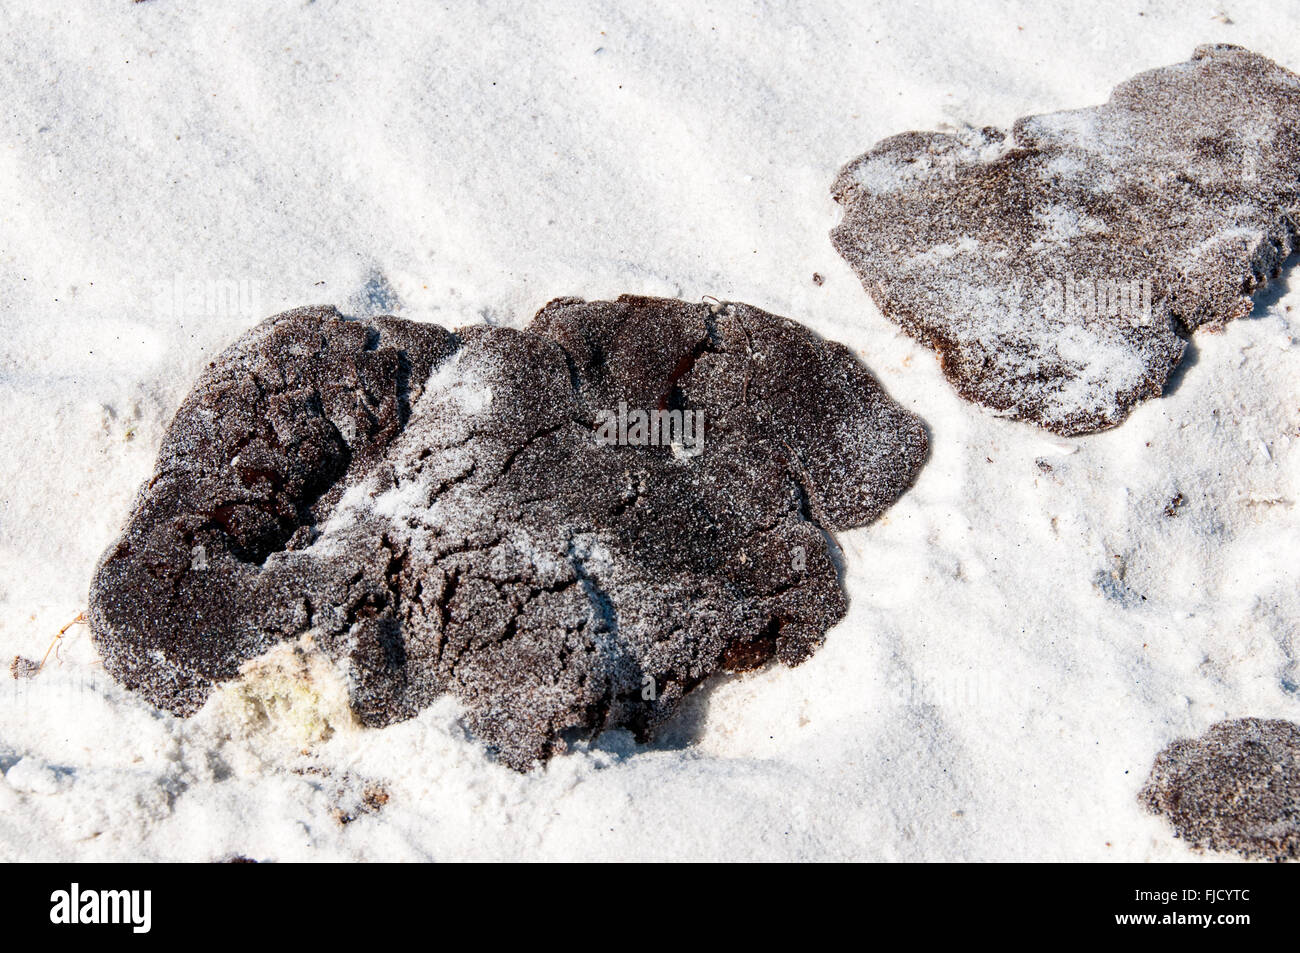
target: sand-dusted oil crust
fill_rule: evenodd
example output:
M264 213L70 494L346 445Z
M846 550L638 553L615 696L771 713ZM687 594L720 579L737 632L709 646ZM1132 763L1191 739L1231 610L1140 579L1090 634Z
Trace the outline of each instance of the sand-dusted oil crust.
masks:
M831 239L886 316L939 353L944 373L967 399L1069 436L1104 429L1123 422L1136 402L1158 396L1183 355L1187 333L1249 314L1252 295L1297 248L1300 211L1300 78L1264 57L1227 45L1199 47L1190 61L1141 74L1117 87L1102 106L1020 118L1009 135L993 127L956 133L910 132L888 138L841 169L831 191L845 212Z
M1247 718L1216 723L1199 739L1175 741L1158 755L1139 799L1153 812L1168 817L1177 835L1194 847L1222 851L1235 851L1248 858L1280 861L1300 859L1300 726L1288 721Z
M287 312L257 326L208 368L180 409L120 540L107 550L92 583L89 619L108 671L164 709L189 715L245 661L305 634L344 669L351 707L362 722L379 726L412 716L444 692L464 701L469 726L511 766L522 770L566 747L566 739L620 726L647 738L689 690L714 672L806 659L845 610L830 531L869 523L909 486L928 452L924 425L889 399L847 349L750 306L625 297L613 302L553 301L523 331L478 325L456 331L389 318L355 322L326 307ZM597 421L620 406L703 413L703 447L601 443Z

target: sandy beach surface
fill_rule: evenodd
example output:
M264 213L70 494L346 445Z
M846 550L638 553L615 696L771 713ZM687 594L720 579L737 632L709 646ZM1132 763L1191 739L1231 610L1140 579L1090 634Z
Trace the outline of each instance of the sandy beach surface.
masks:
M272 2L10 3L0 9L0 840L0 860L785 859L1163 861L1225 859L1191 851L1136 800L1157 751L1226 717L1299 718L1300 295L1294 270L1262 293L1251 317L1196 337L1168 392L1109 432L1067 440L961 401L929 352L883 318L827 238L840 213L828 190L840 165L897 131L1010 125L1019 115L1091 105L1136 72L1188 59L1199 43L1236 42L1300 72L1300 5L1246 2L561 4ZM525 776L492 762L466 733L454 699L383 731L355 728L330 674L267 664L186 720L156 711L105 675L84 624L69 627L37 677L9 678L13 657L41 660L56 633L85 607L90 574L150 473L163 431L201 368L262 317L303 304L334 304L352 315L390 313L452 327L483 322L520 328L554 296L608 298L623 293L742 301L795 319L850 348L901 404L927 421L933 452L916 485L872 526L840 534L850 611L809 662L709 682L652 745L613 731Z

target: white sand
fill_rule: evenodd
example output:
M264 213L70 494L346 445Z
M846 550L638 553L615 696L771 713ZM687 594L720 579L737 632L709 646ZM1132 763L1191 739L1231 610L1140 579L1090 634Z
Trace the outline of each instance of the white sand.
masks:
M1187 59L1198 42L1236 41L1300 71L1300 7L1276 3L1082 2L1066 5L823 3L810 13L775 4L555 4L552 16L523 17L514 4L109 2L83 5L10 0L0 15L0 660L42 656L55 632L84 606L91 567L123 521L173 412L204 362L264 315L311 302L459 325L483 320L520 326L551 296L609 297L621 292L738 299L797 319L853 348L893 395L930 423L934 452L916 487L874 526L842 535L852 609L809 663L729 680L701 693L672 734L648 750L617 734L524 777L492 764L463 732L452 701L383 732L349 727L338 695L287 654L186 722L158 713L103 674L84 626L73 627L38 678L0 683L0 859L135 859L774 858L1195 860L1134 798L1158 748L1226 716L1299 717L1297 532L1300 527L1300 294L1270 290L1253 318L1196 338L1194 358L1175 390L1108 434L1066 441L962 403L942 377L933 356L881 317L826 237L837 212L827 190L839 166L884 136L907 129L1008 123L1023 113L1091 105L1134 72ZM376 813L357 812L366 785L383 785L389 799ZM214 282L236 282L235 307L204 299Z

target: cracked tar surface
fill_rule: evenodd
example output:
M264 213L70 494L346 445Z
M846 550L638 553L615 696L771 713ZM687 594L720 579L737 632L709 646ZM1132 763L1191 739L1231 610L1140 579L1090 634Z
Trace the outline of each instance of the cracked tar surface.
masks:
M1259 55L1231 45L1199 47L1191 61L1146 72L1118 86L1105 105L1018 119L1009 135L993 127L948 133L909 132L886 139L842 169L831 190L845 214L831 238L883 313L916 339L937 350L944 373L966 399L1068 436L1105 429L1124 421L1136 402L1158 396L1184 353L1186 335L1202 326L1216 327L1251 312L1251 294L1279 272L1300 239L1300 77Z
M707 305L625 296L612 303L559 299L542 310L527 330L473 326L456 332L391 318L352 322L329 308L302 309L267 319L213 363L179 410L121 539L106 552L92 583L89 622L108 671L161 707L186 715L200 708L212 686L281 640L308 634L346 670L352 707L364 724L383 725L412 716L444 692L462 699L470 728L510 766L523 770L565 748L567 739L623 727L646 739L709 674L806 659L845 610L830 531L869 523L911 484L928 451L924 425L889 399L851 353L790 321L742 304ZM703 412L703 451L691 457L670 446L603 445L595 439L598 412L632 408Z

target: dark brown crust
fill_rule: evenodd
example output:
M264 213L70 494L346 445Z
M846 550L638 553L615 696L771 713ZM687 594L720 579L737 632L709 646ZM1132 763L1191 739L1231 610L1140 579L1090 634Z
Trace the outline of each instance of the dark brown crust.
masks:
M1139 799L1150 811L1167 817L1178 836L1197 848L1236 852L1250 859L1281 861L1300 859L1300 727L1288 721L1247 718L1216 723L1200 738L1174 741L1157 756Z
M645 738L687 692L712 672L806 658L845 609L829 531L868 523L910 485L928 450L924 427L889 399L850 353L789 321L741 304L695 305L664 299L625 297L613 302L553 301L525 331L473 326L456 333L390 318L354 323L330 309L304 309L268 319L213 363L179 411L123 536L104 556L92 585L90 623L108 671L155 703L181 715L197 710L214 684L278 641L307 633L347 669L352 706L364 723L379 725L411 716L448 691L466 703L468 724L512 766L523 769L565 747L565 735L622 726ZM622 403L634 408L691 409L705 413L705 452L683 460L668 447L600 446L593 435L597 412Z
M295 630L294 625L268 626L266 601L283 595L266 591L265 563L271 554L308 545L313 527L327 517L344 487L364 477L402 429L432 367L453 351L453 337L442 328L383 318L369 323L345 321L334 308L303 308L266 320L212 362L181 406L163 440L155 472L141 492L125 533L101 560L92 587L88 619L110 674L177 714L190 714L201 706L213 681L233 677L241 664Z
M1265 58L1231 45L1200 47L1191 61L1141 74L1117 87L1105 105L1017 120L1010 136L992 127L955 134L909 132L887 139L842 169L831 190L846 212L831 237L884 314L938 353L944 373L966 399L1069 436L1105 429L1124 421L1134 404L1159 395L1184 354L1186 334L1249 314L1252 294L1279 272L1300 241L1300 78ZM1068 311L1057 306L1066 285L1114 297L1114 289L1140 288L1146 282L1151 308Z

